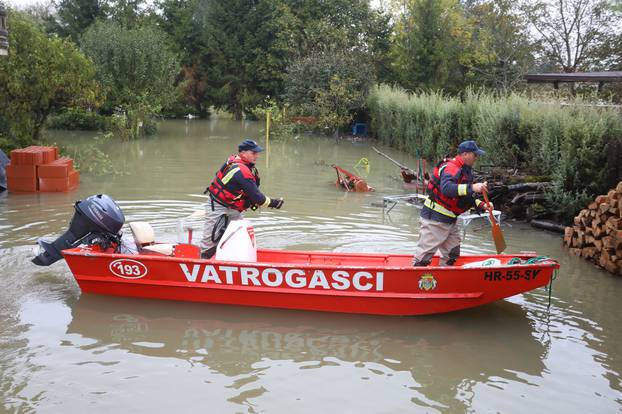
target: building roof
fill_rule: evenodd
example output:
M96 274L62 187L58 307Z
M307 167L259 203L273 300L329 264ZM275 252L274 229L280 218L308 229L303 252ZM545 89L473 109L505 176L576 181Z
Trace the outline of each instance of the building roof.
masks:
M530 83L573 82L618 82L622 81L622 71L609 71L605 72L586 72L564 73L548 73L528 74L524 75L525 80Z

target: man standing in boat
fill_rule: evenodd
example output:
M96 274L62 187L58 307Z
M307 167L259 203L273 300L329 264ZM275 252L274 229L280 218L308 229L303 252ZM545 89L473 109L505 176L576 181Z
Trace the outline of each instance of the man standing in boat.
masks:
M209 200L206 205L206 219L202 239L200 244L201 250L201 257L205 259L210 258L215 254L217 244L213 239L213 230L219 218L224 215L232 219L238 219L242 217L241 213L249 208L255 209L260 206L266 206L272 208L280 209L284 203L282 198L276 198L272 199L266 196L259 190L260 180L255 164L259 155L264 149L253 140L247 138L238 145L238 154L230 157L218 171L210 186L205 190L205 194L209 194Z
M420 236L413 260L413 266L425 266L429 265L436 251L440 250L441 257L440 265L453 265L460 255L460 246L461 240L457 220L458 216L472 207L483 210L485 206L481 200L475 198L475 194L487 191L487 182L479 183L473 183L472 167L478 158L485 153L474 141L468 140L459 144L456 157L451 159L445 159L438 164L434 170L427 187L428 198L425 200L420 219Z

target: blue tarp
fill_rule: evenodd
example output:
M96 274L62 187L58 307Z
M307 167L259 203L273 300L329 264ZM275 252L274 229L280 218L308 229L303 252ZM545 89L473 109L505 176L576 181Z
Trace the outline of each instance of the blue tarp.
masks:
M365 123L355 123L352 128L352 135L357 136L367 136L367 124Z
M5 169L6 165L8 165L10 161L3 151L0 148L0 191L6 190L7 186L7 182L6 178Z

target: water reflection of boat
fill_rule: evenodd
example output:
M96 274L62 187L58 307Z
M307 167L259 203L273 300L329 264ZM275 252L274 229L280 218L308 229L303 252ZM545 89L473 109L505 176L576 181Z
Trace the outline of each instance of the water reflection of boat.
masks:
M73 319L68 328L69 332L98 340L102 344L118 345L130 352L155 357L190 359L195 363L201 362L226 375L231 376L252 372L254 364L265 359L308 363L333 358L348 362L381 364L394 371L409 371L417 382L425 385L440 381L455 386L466 380L481 381L493 376L506 377L508 372L523 372L536 377L542 373L545 348L535 338L530 320L521 306L506 301L454 314L413 318L407 317L390 319L374 316L339 314L319 314L302 311L291 311L173 302L162 303L154 300L141 300L83 294L73 309Z

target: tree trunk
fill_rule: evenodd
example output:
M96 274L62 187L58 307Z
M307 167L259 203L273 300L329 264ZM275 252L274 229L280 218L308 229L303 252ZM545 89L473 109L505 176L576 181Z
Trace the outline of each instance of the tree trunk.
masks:
M242 120L242 116L243 114L241 104L240 106L237 102L233 107L233 116L235 120Z

